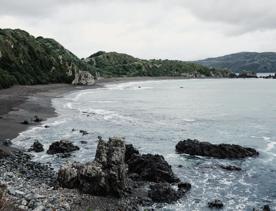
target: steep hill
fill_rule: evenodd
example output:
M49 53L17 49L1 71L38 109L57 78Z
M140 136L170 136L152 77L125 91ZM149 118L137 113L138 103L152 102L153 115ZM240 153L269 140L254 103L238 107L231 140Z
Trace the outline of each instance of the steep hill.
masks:
M15 29L17 30L7 29L0 29L0 88L6 88L15 84L28 85L38 84L55 83L78 83L82 80L83 71L88 71L93 74L94 72L93 67L92 67L78 58L53 39L48 39L41 37L36 38L23 30ZM85 72L85 76L91 80L94 78L86 72Z
M86 60L89 64L96 68L99 74L104 77L141 76L169 76L178 77L180 76L189 78L206 77L228 77L230 73L229 71L222 71L211 68L205 67L201 65L193 63L174 60L149 60L139 59L126 54L123 54L115 52L108 52L100 51L88 57Z
M196 63L210 67L226 69L230 70L235 72L250 71L261 73L269 73L276 72L276 53L270 52L261 53L249 52L241 52L243 53L238 53L224 56L220 57L204 59L204 60L195 61Z

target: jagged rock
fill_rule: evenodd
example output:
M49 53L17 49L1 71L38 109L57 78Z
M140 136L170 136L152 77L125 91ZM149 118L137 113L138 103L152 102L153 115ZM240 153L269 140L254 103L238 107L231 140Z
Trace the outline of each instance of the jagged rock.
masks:
M220 165L221 168L225 170L232 171L240 171L243 170L239 167L237 166L227 165L229 166Z
M64 153L69 153L74 151L79 150L79 147L74 145L70 142L67 140L63 140L56 142L52 143L47 151L47 154L51 154Z
M31 152L31 151L38 152L43 152L44 150L43 146L37 139L33 144L28 151Z
M213 157L221 159L238 159L255 156L259 155L259 154L255 149L251 148L246 148L238 145L222 144L217 145L209 143L210 142L200 142L196 140L187 139L187 140L180 141L176 146L176 151L179 153L183 153L191 155L195 155Z
M152 200L153 202L162 203L171 203L176 201L183 197L186 192L181 189L176 190L171 187L170 184L166 183L156 183L158 184L151 185L149 190L148 195Z
M80 71L76 73L75 74L75 78L72 82L73 85L93 85L95 83L94 76L90 73L87 71Z
M223 204L221 200L216 199L216 200L209 202L208 203L208 207L211 208L222 209L224 205Z
M131 174L135 173L139 175L139 180L149 181L154 182L165 182L172 183L179 182L179 178L176 177L172 171L171 167L165 160L163 156L159 155L145 154L146 155L133 154L132 156L127 162L129 169L128 173Z
M132 144L127 144L126 147L125 159L126 163L129 159L131 159L133 155L139 155L139 151L135 148L134 147Z
M72 164L61 168L58 174L58 181L61 187L76 188L80 190L81 192L86 193L93 195L105 196L109 195L117 197L123 196L127 188L127 182L126 184L127 174L127 167L124 161L125 159L125 144L121 139L117 138L110 138L107 143L102 140L99 140L96 153L95 160L91 162L81 165Z

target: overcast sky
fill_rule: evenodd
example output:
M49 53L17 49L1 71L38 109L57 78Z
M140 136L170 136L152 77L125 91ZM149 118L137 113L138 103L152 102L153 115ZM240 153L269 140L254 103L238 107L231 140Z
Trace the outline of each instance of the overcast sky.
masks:
M79 57L85 57L100 50L124 52L142 58L152 58L192 60L222 55L242 51L276 51L276 0L0 0L0 28L21 28L36 36L50 37L55 39Z

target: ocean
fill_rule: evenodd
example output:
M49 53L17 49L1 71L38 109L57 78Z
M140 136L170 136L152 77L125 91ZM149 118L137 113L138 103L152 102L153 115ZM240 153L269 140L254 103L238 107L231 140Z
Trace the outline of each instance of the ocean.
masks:
M28 149L36 139L44 144L46 149L52 142L64 139L68 139L81 148L69 158L61 158L43 153L34 153L34 160L45 163L50 161L55 169L69 161L87 162L94 159L98 136L102 136L104 140L112 136L124 137L127 143L131 143L143 153L162 154L182 181L192 183L192 189L186 196L173 205L165 205L161 210L208 210L207 203L215 199L221 199L225 206L224 210L251 210L255 207L261 207L266 204L270 205L272 209L276 210L276 81L260 79L192 79L190 80L159 80L140 82L130 82L115 84L108 84L103 88L83 90L68 94L61 98L56 98L51 101L59 116L46 120L42 126L33 127L19 135L13 142L20 147ZM217 143L237 144L257 149L260 153L260 157L241 160L224 160L175 154L175 146L179 141L188 138ZM239 172L231 172L221 169L218 165L236 165L243 169ZM83 137L79 130L85 130L90 133ZM80 141L88 141L85 145ZM43 127L48 124L50 128Z

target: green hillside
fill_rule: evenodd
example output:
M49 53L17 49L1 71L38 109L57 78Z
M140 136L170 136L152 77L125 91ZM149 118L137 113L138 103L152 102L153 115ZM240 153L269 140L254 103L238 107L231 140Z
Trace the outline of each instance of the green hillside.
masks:
M229 71L222 71L211 68L205 67L201 65L193 63L174 60L147 60L135 58L129 55L113 52L108 52L100 51L90 56L86 60L89 64L96 68L100 75L104 77L120 77L124 76L128 77L141 76L149 76L154 77L159 76L188 77L186 78L211 77L228 77L230 73Z
M78 58L53 39L46 39L42 37L36 38L23 30L15 29L17 30L7 29L0 29L0 88L6 88L15 84L28 85L54 83L71 83L75 78L76 74L82 71L88 71L93 73L93 68L89 65Z
M224 56L220 57L204 59L204 60L195 61L196 63L204 65L210 67L226 69L239 73L240 72L247 71L251 71L259 73L269 73L276 72L276 53L270 52L261 53L249 52L241 52L243 53L238 53Z

